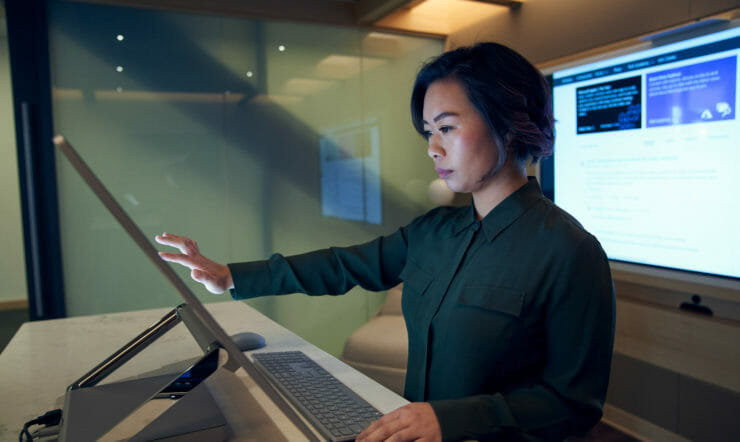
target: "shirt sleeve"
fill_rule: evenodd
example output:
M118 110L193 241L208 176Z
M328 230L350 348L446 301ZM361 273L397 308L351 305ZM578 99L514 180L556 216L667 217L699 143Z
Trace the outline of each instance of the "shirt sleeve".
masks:
M405 262L407 246L405 229L403 228L388 236L382 236L366 243L349 247L335 247L287 257L275 253L268 260L228 264L235 285L231 292L233 299L245 299L274 294L304 293L309 295L344 294L356 285L372 291L385 290L401 282L399 275Z
M541 378L541 382L494 394L431 402L442 429L443 440L475 439L481 440L564 440L568 435L586 432L600 420L608 383L613 345L615 314L615 296L608 261L598 242L590 236L581 241L548 300L545 320L546 334L546 362Z

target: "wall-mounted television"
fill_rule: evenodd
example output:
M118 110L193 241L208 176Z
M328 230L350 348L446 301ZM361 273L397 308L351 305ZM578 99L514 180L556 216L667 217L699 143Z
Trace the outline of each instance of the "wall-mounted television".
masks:
M540 166L543 188L556 203L577 218L601 243L611 261L613 269L690 284L723 289L725 300L740 301L740 127L738 89L740 50L740 28L728 21L720 31L690 36L674 34L670 43L664 38L644 42L631 50L575 62L544 70L552 84L556 139L553 157Z

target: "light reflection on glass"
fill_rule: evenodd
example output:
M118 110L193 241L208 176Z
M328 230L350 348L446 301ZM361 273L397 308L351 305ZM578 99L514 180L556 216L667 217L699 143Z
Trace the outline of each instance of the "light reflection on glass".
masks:
M50 2L54 5L50 28L56 128L80 139L78 143L96 163L96 171L144 229L153 231L177 224L197 238L214 239L214 254L232 259L258 259L273 252L321 247L330 241L357 242L381 230L371 223L324 218L321 211L319 141L324 134L378 126L378 145L381 149L384 221L388 226L410 218L427 199L426 185L436 174L412 152L394 146L419 144L418 136L407 122L408 83L421 61L441 52L443 44L440 40L406 36L369 34L364 30L186 14L65 2ZM147 262L114 254L106 260L137 262L124 270L106 269L81 248L66 248L64 257L75 266L64 272L74 315L165 306L172 301L165 286L156 297L150 294L160 275L148 275ZM77 196L81 190L66 181L75 177L59 177L65 211L60 215L64 241L71 243L101 242L115 226L91 203ZM91 302L110 280L125 280L115 294L99 303ZM300 228L265 209L269 206L283 214L311 212L301 218ZM412 177L423 183L414 199L408 199L402 187ZM126 250L125 235L110 244L112 250ZM229 215L215 222L212 215L226 209ZM96 267L94 282L81 269ZM196 35L191 35L195 25L203 25ZM197 210L191 209L192 201L199 201Z

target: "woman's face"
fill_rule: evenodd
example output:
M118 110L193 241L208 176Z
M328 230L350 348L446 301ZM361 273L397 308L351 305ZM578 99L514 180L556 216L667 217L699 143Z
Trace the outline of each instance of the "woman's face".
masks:
M489 127L476 109L468 99L462 85L456 80L446 79L433 82L426 91L423 108L423 123L428 145L428 154L434 161L435 169L451 190L465 193L470 192L474 194L486 189L492 183L493 172L498 164L499 150Z

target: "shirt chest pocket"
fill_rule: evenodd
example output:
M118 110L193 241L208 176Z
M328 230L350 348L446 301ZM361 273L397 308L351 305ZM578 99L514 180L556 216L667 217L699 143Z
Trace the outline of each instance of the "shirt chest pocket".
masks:
M400 274L400 277L404 284L403 292L405 296L408 292L410 296L422 296L429 286L434 276L429 272L423 269L412 261L409 261Z
M489 312L501 313L509 316L517 318L521 315L525 297L523 291L511 288L488 285L478 285L473 284L465 286L458 300L458 306L469 307Z
M402 309L407 322L424 315L426 304L422 303L422 299L432 282L434 278L432 274L422 268L412 261L408 261L400 275L403 282Z

